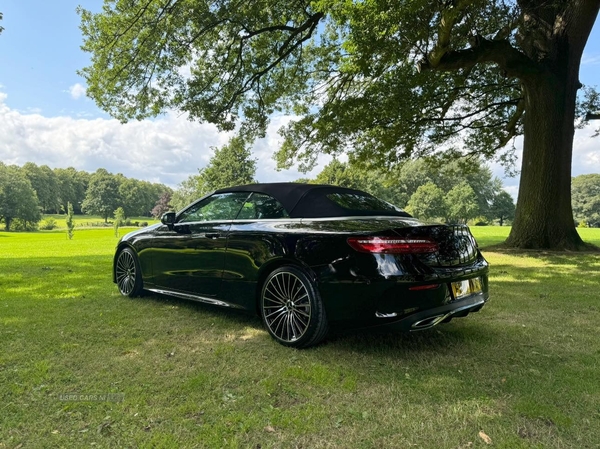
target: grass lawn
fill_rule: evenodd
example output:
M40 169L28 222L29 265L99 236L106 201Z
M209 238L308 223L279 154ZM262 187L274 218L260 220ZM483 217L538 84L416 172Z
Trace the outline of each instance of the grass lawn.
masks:
M103 217L91 215L73 215L73 221L76 227L76 228L83 227L111 227L113 219L111 216L106 224ZM56 229L66 229L66 214L43 214L42 221L39 223L42 227L48 219L55 219ZM132 222L136 222L140 223L145 222L151 225L159 222L156 220L151 217L127 217Z
M290 350L275 343L263 329L259 319L201 305L154 295L135 299L121 298L110 276L115 239L112 229L76 230L74 240L67 240L63 232L0 233L0 448L101 447L388 448L422 447L443 448L488 447L487 438L495 448L543 447L572 448L598 447L600 436L600 254L485 252L485 247L502 241L510 228L473 227L490 265L490 302L480 313L416 334L366 334L330 337L323 345L307 350ZM600 246L600 229L583 229L585 240Z

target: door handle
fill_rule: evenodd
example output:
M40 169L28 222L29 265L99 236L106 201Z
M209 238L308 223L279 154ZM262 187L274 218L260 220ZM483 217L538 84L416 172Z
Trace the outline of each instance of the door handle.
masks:
M220 236L220 234L218 233L206 233L205 236L206 238L215 239L219 238Z

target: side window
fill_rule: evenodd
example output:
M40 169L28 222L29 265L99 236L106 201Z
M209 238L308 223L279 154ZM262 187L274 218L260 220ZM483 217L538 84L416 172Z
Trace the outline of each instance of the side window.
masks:
M244 203L236 219L254 220L257 219L267 219L288 218L289 216L287 212L281 204L274 198L268 195L260 193L253 193Z
M248 196L248 192L236 192L234 193L226 193L213 195L183 211L179 216L178 223L184 223L208 221L217 221L230 220L234 219L240 210L240 208Z

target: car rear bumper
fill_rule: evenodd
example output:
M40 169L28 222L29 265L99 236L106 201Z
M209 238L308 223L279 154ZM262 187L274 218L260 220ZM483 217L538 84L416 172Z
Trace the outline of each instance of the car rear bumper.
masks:
M445 305L420 311L410 315L397 319L393 317L379 317L386 321L374 326L368 326L375 330L380 329L386 331L398 331L411 332L429 329L443 322L447 322L456 317L465 317L470 313L479 311L489 299L489 293L485 292L472 295Z

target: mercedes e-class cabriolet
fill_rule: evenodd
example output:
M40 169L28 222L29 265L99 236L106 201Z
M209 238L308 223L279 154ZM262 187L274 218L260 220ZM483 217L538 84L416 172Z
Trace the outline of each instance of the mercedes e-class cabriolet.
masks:
M260 314L270 335L281 344L301 348L317 344L325 338L330 328L384 328L405 331L420 331L479 310L488 299L488 266L467 226L423 223L392 205L362 191L327 185L276 183L245 185L218 190L200 199L177 213L169 212L163 215L160 223L128 234L119 241L114 258L113 279L122 294L131 297L140 295L144 290Z

